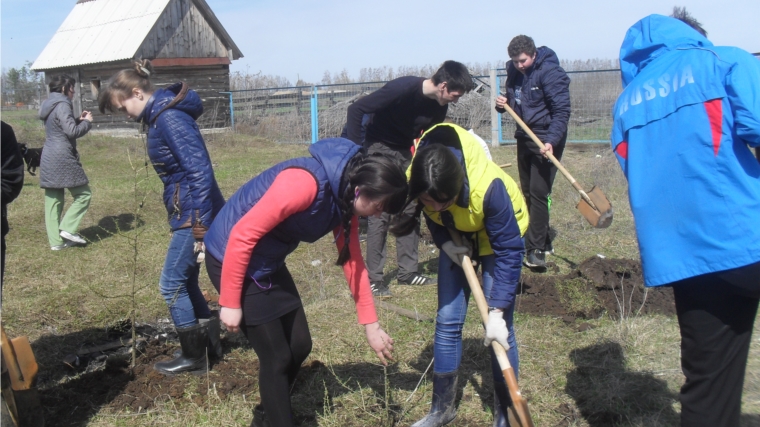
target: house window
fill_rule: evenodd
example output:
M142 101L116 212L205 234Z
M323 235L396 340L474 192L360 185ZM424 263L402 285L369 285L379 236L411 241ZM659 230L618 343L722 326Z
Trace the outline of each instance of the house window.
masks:
M97 98L99 94L100 84L101 86L101 81L99 77L95 77L91 78L90 83L91 92L94 98Z

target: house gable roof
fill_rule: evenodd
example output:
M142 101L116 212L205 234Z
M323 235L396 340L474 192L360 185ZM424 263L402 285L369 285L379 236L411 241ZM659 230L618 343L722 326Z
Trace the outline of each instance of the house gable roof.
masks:
M51 69L73 67L89 64L132 59L168 5L172 0L79 0L32 66L32 70L41 71ZM232 51L232 59L238 59L242 54L204 0L191 0L226 47Z

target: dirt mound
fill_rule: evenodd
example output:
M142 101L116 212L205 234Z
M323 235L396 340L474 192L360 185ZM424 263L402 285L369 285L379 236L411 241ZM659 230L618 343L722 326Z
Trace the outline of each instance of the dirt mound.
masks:
M180 347L170 334L169 339L151 339L138 346L139 352L135 368L131 369L128 348L115 350L101 358L85 358L75 371L69 370L65 380L51 386L40 388L39 393L46 420L56 420L48 425L67 426L82 426L96 412L103 409L115 412L123 411L137 413L152 409L161 402L171 402L176 407L193 404L203 407L233 395L244 396L253 402L258 391L258 361L242 360L227 355L220 361L212 361L208 375L181 374L174 376L165 376L152 369L155 362L173 358L173 353ZM302 367L298 375L293 392L298 393L302 386L309 384L315 375L326 375L326 366L318 361L312 361ZM235 334L222 337L222 345L227 354L234 348L247 347ZM305 414L296 415L298 422L310 421L322 406L321 401L309 407ZM141 333L155 329L155 325L142 325L139 329ZM72 406L75 402L76 410L72 412Z
M149 410L161 402L170 402L177 407L189 404L204 406L233 395L244 395L253 401L258 391L258 362L226 356L220 361L212 363L208 376L179 375L171 377L153 371L154 362L171 359L179 346L168 320L164 324L138 325L139 354L135 369L130 369L128 348L124 347L83 357L66 369L66 373L40 388L39 392L46 420L56 420L55 426L83 426L94 413L102 409L135 413ZM612 317L654 313L673 314L675 310L672 290L668 288L644 288L640 263L623 259L605 259L594 257L585 261L569 274L555 275L524 272L516 306L520 313L561 317L568 322L608 315ZM322 397L307 391L316 383L324 384L332 376L320 361L313 361L301 369L293 392L297 394L302 387L308 392L298 396L300 409L295 416L298 423L310 423L323 407ZM249 347L240 334L224 334L222 344L227 355L234 348ZM108 339L126 342L131 336L125 324L108 334ZM338 394L344 385L333 384L329 386ZM363 372L368 368L360 364L349 368Z
M518 311L523 313L561 317L570 320L577 318L590 319L606 314L615 319L625 316L656 313L670 315L675 314L675 308L672 288L646 288L643 283L641 263L630 260L593 257L584 261L573 271L565 275L552 275L533 273L524 273L521 280L517 305Z

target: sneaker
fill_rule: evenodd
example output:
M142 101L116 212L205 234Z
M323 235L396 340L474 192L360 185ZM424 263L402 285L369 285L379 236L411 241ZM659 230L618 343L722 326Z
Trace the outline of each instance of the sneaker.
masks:
M72 243L68 241L63 242L65 243L59 245L51 246L51 250L55 251L59 251L67 248L73 245L72 244Z
M85 239L80 235L77 233L70 233L66 231L62 230L61 229L60 234L62 238L75 244L85 245L87 243Z
M385 297L391 297L392 295L390 291L388 286L383 282L371 282L370 284L373 296L382 298Z
M397 283L404 285L422 286L429 285L433 285L437 283L437 280L429 277L424 276L420 274L416 273L407 279L403 280L399 279Z
M527 252L527 256L525 258L524 263L528 268L545 269L546 267L545 254L542 250L534 249Z

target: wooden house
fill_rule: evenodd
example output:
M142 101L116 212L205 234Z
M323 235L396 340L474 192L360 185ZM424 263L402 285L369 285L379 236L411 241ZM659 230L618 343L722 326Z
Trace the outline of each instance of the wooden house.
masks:
M94 129L136 127L121 114L100 114L97 107L97 98L100 86L119 70L130 67L134 59L150 59L155 70L150 80L157 87L164 87L179 81L184 81L201 96L205 112L197 122L203 128L215 128L229 126L230 99L228 95L219 93L229 91L229 67L232 61L244 56L204 0L78 0L73 9L34 63L31 69L45 72L46 82L58 74L67 74L75 78L78 83L73 103L76 116L86 109L94 114Z

